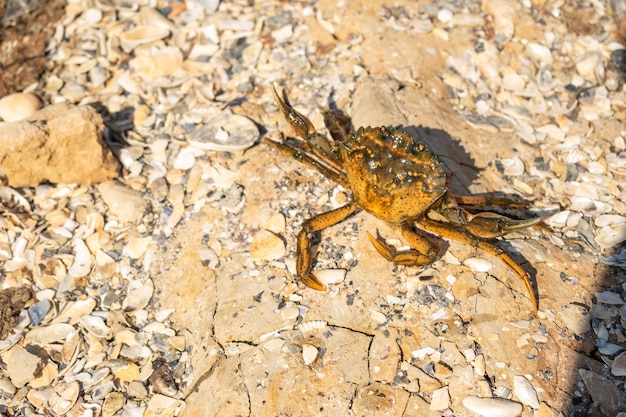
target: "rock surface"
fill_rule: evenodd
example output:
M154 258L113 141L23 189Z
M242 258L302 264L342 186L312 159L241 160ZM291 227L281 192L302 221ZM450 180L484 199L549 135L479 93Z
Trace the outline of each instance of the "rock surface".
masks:
M65 104L56 104L44 108L25 121L7 123L0 126L0 167L4 170L10 185L14 187L35 186L43 182L91 184L111 179L119 175L119 163L109 148L104 144L103 135L104 126L100 115L91 107L78 107Z

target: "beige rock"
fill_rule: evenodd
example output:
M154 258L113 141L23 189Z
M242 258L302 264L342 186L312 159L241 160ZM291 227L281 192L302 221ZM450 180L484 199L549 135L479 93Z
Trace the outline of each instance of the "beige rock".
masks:
M357 392L352 409L355 415L397 416L402 415L408 401L409 393L400 388L376 382L362 388Z
M104 143L102 137L104 126L100 115L91 107L78 107L67 104L56 104L43 109L26 120L3 124L0 128L0 165L4 170L12 187L35 186L42 182L91 184L111 179L119 175L119 163L110 150Z
M387 331L377 331L373 339L370 347L369 366L371 380L379 381L389 383L393 382L396 375L399 363L401 359L401 352L397 340L398 333L396 329L390 329Z
M20 346L15 346L4 354L2 356L3 363L6 363L6 371L14 386L20 388L34 379L36 374L40 371L43 366L43 362L41 358L28 352L27 350Z

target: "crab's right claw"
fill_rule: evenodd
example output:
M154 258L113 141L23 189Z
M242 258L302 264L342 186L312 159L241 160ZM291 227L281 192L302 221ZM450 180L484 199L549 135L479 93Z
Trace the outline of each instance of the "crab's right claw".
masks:
M470 216L471 220L466 224L466 228L470 233L483 238L493 238L502 236L516 230L521 230L537 224L543 220L541 217L525 220L516 220L494 213L486 212L485 212Z
M283 91L283 98L280 97L273 82L272 84L272 90L274 99L277 105L289 123L295 130L299 137L305 140L316 133L316 130L311 122L304 116L295 110L293 108L290 104L284 88Z

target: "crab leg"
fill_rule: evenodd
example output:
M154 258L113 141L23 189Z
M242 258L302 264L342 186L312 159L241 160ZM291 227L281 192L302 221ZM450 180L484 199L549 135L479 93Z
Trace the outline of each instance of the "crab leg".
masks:
M350 188L347 181L343 174L337 171L332 168L321 163L317 160L299 149L285 143L277 142L266 137L263 142L275 148L285 155L296 159L319 171L323 175L347 189Z
M312 272L312 253L309 235L340 222L355 212L358 206L354 203L350 203L346 205L331 211L320 214L305 221L302 228L297 237L297 251L296 268L297 274L304 284L314 289L324 292L326 288Z
M397 264L409 266L420 266L430 264L435 261L438 255L438 249L437 245L430 241L425 237L421 236L414 232L412 226L406 222L401 224L403 237L409 242L411 249L403 250L399 251L392 245L387 244L377 230L377 237L374 237L371 233L367 232L370 239L373 245L380 254L387 260Z
M527 290L533 307L533 313L537 317L538 305L534 290L531 283L529 274L507 253L502 248L483 239L467 231L458 229L452 225L435 221L425 217L418 220L418 224L426 230L432 233L464 243L483 250L488 253L497 257L522 279Z
M531 203L530 201L505 197L492 196L488 195L466 196L456 195L452 195L455 201L460 205L477 207L502 206L520 208L528 207Z

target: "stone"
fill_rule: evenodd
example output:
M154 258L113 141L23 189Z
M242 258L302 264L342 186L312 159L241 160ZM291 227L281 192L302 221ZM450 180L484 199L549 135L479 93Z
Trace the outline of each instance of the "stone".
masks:
M409 393L400 388L396 388L379 382L374 382L364 387L357 391L352 408L354 415L398 416L402 414L406 407L409 395Z
M616 376L626 376L626 352L623 352L618 355L615 358L612 364L611 369L611 373Z
M144 200L140 192L134 190L116 181L101 182L97 187L104 201L109 208L109 214L120 222L126 222L135 223L139 221L143 214L145 206Z
M450 398L449 394L448 387L443 387L436 390L432 393L432 397L430 405L430 410L445 410L449 408L449 404Z
M90 184L97 183L117 177L120 172L120 165L110 149L105 144L103 140L104 125L101 117L92 107L79 107L61 103L42 109L26 120L2 124L0 128L0 167L5 171L9 184L14 187L35 186L43 182Z
M383 331L377 331L374 335L370 348L369 355L369 362L370 380L379 381L389 383L393 382L397 372L399 363L401 359L401 353L400 348L397 342L397 337L398 333L396 329L390 329Z
M2 359L6 364L6 371L11 381L15 387L20 388L35 379L36 374L43 368L43 362L41 358L32 354L22 347L20 346L15 346L2 355Z
M623 394L620 389L616 386L614 382L596 372L585 369L579 369L579 374L582 378L584 383L592 398L593 402L599 404L604 415L615 415L617 412L622 400Z

